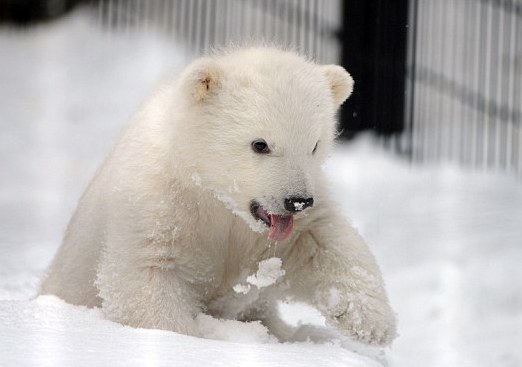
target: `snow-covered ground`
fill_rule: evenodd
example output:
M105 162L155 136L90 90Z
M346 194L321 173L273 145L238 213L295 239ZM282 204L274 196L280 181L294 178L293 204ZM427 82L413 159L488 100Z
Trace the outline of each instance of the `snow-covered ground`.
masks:
M51 296L33 299L38 280L56 250L67 222L86 183L107 152L126 120L170 68L178 69L183 63L179 46L171 39L131 32L125 35L109 34L94 26L85 14L78 13L67 19L22 32L0 29L0 365L64 365L289 366L378 366L386 362L378 350L361 348L337 336L334 330L301 327L295 343L277 344L261 324L216 320L202 314L197 320L206 337L220 340L199 339L164 331L134 329L104 320L98 311L68 305ZM346 146L339 146L326 167L333 180L332 188L342 199L342 208L368 240L381 265L393 305L398 315L400 336L386 355L390 366L522 366L522 185L513 178L466 172L451 166L413 166L384 152L367 137ZM305 307L283 305L283 311L320 324L320 317ZM316 342L305 342L308 336Z

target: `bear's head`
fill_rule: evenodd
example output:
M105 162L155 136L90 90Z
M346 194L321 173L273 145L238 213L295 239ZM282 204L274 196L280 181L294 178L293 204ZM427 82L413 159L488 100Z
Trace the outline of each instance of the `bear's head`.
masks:
M195 184L211 191L228 207L247 222L254 231L269 229L268 238L282 242L292 234L294 216L319 203L314 195L322 177L321 168L336 135L335 114L338 108L352 93L353 79L342 67L334 65L317 65L293 53L273 48L260 47L235 50L197 60L188 67L180 78L178 86L184 116L177 132L185 155L190 155L193 171L191 175Z

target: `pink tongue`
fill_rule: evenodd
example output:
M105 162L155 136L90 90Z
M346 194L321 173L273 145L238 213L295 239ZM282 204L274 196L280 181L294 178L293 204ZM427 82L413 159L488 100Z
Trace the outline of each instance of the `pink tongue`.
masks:
M293 215L270 215L271 224L268 236L269 239L275 241L283 241L287 239L291 235L293 227Z

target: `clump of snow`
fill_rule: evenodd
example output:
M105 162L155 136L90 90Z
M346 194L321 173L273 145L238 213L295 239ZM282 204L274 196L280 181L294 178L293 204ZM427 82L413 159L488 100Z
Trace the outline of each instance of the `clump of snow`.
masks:
M256 273L251 275L246 278L247 285L237 284L232 288L236 293L240 293L247 294L251 289L250 285L256 286L259 289L267 287L272 285L276 283L279 279L285 275L285 270L282 269L282 259L275 257L273 257L268 259L260 261L258 265L258 269Z
M271 285L275 284L278 279L284 276L285 270L281 269L282 265L282 259L275 257L273 257L259 262L258 266L258 270L255 274L251 275L246 279L248 283L254 285L259 288L267 287Z
M202 336L206 338L221 340L239 343L276 343L277 339L273 336L269 334L268 329L258 321L248 322L242 322L234 320L229 320L217 319L202 313L197 316L196 321Z
M307 304L300 302L291 302L287 300L278 302L278 310L284 322L291 326L296 327L307 324L308 325L323 327L326 325L326 320L324 316L315 308Z
M237 216L243 219L249 226L254 232L260 233L266 230L265 224L260 220L255 220L250 213L243 210L239 209L235 201L228 195L224 193L214 190L213 193L214 197L219 200L224 204L226 208L230 210Z
M303 202L295 202L293 203L295 211L302 211L304 208L305 203Z
M251 288L250 285L237 284L233 286L233 290L237 293L246 294L250 291Z

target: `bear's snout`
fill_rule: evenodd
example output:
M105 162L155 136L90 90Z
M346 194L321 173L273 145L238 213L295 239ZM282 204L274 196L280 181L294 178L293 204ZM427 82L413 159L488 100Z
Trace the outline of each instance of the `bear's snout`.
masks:
M313 197L306 198L298 197L289 197L284 200L284 206L286 210L293 213L302 211L307 208L313 206L314 201Z

